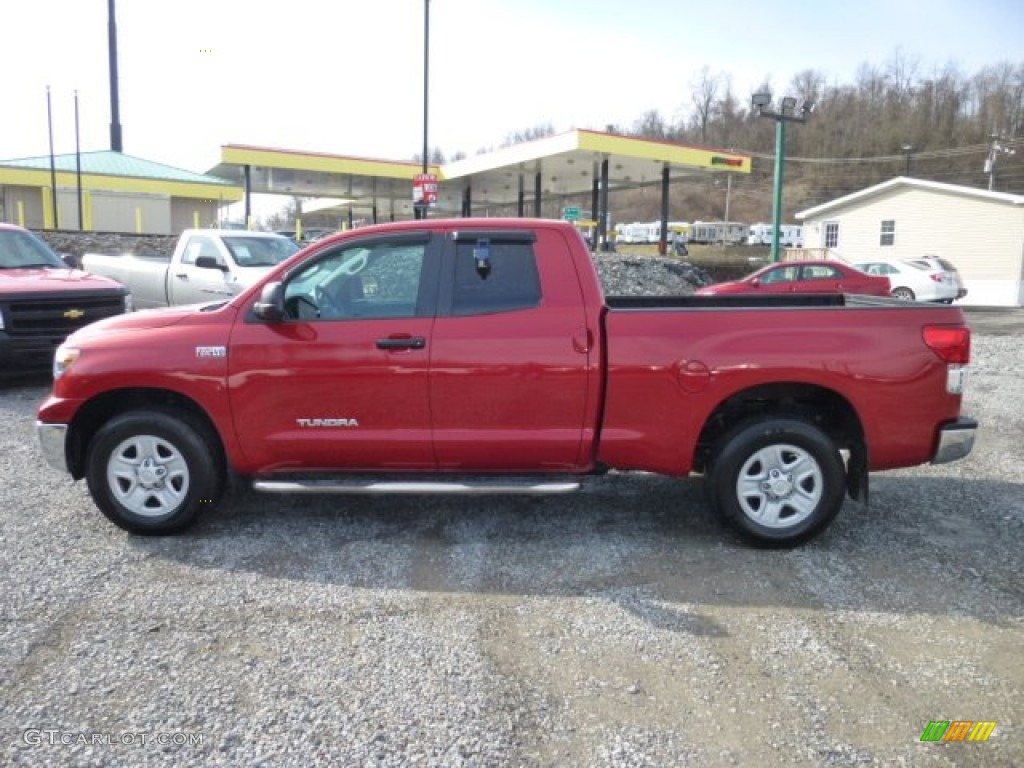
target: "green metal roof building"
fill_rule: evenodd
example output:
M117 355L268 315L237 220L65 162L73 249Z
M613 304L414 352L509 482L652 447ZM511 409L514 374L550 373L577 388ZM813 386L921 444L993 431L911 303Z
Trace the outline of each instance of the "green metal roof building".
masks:
M161 234L175 234L186 228L208 226L218 221L220 206L240 201L243 195L243 187L224 179L180 169L113 151L105 150L54 156L52 172L50 156L0 160L0 220L34 229L52 229Z

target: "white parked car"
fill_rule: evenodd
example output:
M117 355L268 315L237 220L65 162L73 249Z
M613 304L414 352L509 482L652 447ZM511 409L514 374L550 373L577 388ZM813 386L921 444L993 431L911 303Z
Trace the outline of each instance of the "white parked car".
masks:
M899 259L895 260L880 260L856 263L852 266L868 274L888 276L892 289L892 295L900 299L927 302L937 302L950 303L958 297L959 289L951 273L944 269L934 267L919 259Z
M944 270L949 273L957 289L957 299L961 298L967 295L967 290L958 270L954 264L947 259L934 255L927 255L908 260L910 261L937 269Z

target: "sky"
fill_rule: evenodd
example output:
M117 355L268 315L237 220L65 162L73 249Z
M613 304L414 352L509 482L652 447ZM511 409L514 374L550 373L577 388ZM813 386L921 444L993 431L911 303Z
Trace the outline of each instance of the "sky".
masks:
M690 110L692 84L706 67L710 76L728 76L741 104L763 82L782 96L796 73L810 68L824 74L828 84L852 84L862 66L880 67L900 56L923 77L951 66L970 76L991 65L1024 62L1024 3L1019 0L700 0L430 0L429 143L449 156L499 146L511 133L550 123L554 129L628 127L650 109L675 123ZM217 164L222 144L239 144L408 161L423 145L423 59L425 0L116 0L121 124L125 153L201 173ZM110 148L107 0L13 0L7 9L0 51L0 160L49 154L46 92L50 88L55 153L75 152L74 92L78 92L81 151Z

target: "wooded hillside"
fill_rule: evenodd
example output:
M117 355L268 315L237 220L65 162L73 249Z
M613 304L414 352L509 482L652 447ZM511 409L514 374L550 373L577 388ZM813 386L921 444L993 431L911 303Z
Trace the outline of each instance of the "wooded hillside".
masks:
M883 66L862 65L853 84L828 84L825 75L811 68L798 74L786 88L774 91L776 106L784 95L814 102L816 109L805 124L786 124L784 221L793 221L793 213L905 173L917 178L988 189L986 163L996 145L994 190L1024 194L1024 62L996 64L968 77L953 66L927 73L898 52ZM727 73L713 74L705 67L689 82L689 93L680 93L678 102L665 107L684 117L673 122L656 109L639 116L632 125L607 125L608 132L730 149L754 156L751 175L733 174L730 190L724 173L699 173L673 189L670 220L724 219L728 191L730 219L745 222L770 221L775 149L775 120L760 118L750 104L750 94L734 93ZM653 220L660 216L660 188L648 187L614 194L613 215L616 221ZM510 134L506 143L528 140L554 132L549 124Z

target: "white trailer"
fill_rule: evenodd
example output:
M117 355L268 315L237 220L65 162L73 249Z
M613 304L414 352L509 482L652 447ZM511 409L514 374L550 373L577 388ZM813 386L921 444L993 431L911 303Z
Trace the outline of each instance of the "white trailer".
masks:
M695 243L710 244L743 244L747 239L749 231L748 226L740 222L728 222L722 221L708 222L698 221L691 224L690 241Z
M779 232L779 243L781 247L798 248L803 247L804 240L803 227L796 225L780 225ZM749 226L745 243L751 245L771 245L773 228L771 224L763 223L759 223Z

